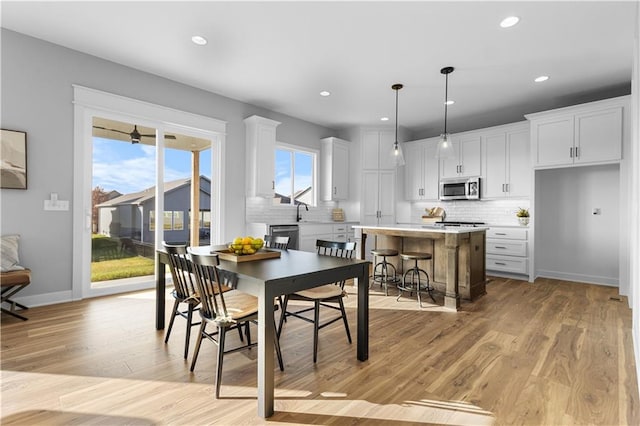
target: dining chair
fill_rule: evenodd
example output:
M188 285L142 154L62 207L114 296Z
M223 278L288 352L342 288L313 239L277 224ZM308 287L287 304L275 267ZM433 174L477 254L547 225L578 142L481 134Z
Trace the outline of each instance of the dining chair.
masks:
M306 290L293 293L284 296L283 306L277 333L280 336L286 317L292 316L314 324L314 348L313 358L314 364L317 360L318 336L319 330L333 323L342 319L344 324L347 336L348 342L352 342L346 313L342 299L347 294L344 290L345 280L338 282L324 285ZM353 258L356 247L356 242L338 242L322 240L317 240L316 245L317 253L320 255L332 256L346 258ZM340 311L341 315L333 318L323 323L320 323L320 306ZM291 311L287 309L290 300L295 300L313 302L313 306L308 307L295 311ZM313 310L314 314L313 319L301 314Z
M279 236L265 235L264 237L265 247L269 248L273 248L283 250L287 250L290 242L290 237L286 236Z
M197 289L195 279L192 273L192 266L188 256L186 243L173 243L163 242L163 245L169 257L169 265L173 281L174 289L171 294L175 299L169 324L165 338L167 344L171 333L175 318L178 316L185 318L187 322L185 339L184 358L186 359L188 355L191 327L201 324L198 322L193 323L193 313L199 309L200 299ZM186 310L179 305L186 304Z
M216 398L220 398L220 390L222 375L223 359L225 354L235 352L255 346L257 342L251 343L250 322L257 324L258 314L258 299L254 296L237 290L238 277L236 273L220 269L218 256L214 254L206 255L200 255L190 252L202 304L199 312L202 320L191 365L190 371L194 371L203 337L218 345L216 375ZM244 326L246 338L246 344L229 349L225 349L225 339L227 331L235 328L240 330ZM275 348L280 370L284 371L284 366L278 336L274 332ZM221 291L221 285L232 289L228 291ZM213 325L215 329L207 332L207 325ZM276 328L275 317L273 321Z

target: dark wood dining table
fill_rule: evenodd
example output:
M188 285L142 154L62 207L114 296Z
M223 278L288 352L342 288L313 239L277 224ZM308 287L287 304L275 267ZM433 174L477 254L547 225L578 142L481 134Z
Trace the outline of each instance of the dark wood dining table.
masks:
M293 250L283 250L279 258L275 258L243 262L237 262L220 259L220 268L239 274L238 289L258 297L259 301L258 322L258 378L257 383L258 415L264 419L274 414L274 344L275 332L273 319L274 313L274 300L277 296L347 279L356 278L358 287L357 295L357 360L364 361L368 360L369 314L369 274L370 262L365 260L339 258L319 255L315 253ZM157 250L156 293L156 329L163 329L165 321L165 298L166 292L165 267L168 263L167 253L163 250ZM197 254L210 254L219 247L202 246L191 248ZM286 351L283 355L286 361Z

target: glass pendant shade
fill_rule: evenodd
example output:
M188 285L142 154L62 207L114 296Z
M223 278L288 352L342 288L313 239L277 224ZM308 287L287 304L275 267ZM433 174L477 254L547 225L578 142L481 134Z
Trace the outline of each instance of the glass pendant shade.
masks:
M436 157L442 159L455 159L457 156L454 145L453 145L450 134L445 133L440 135L440 138L437 147L436 153Z
M395 166L401 166L405 165L405 163L403 151L401 145L396 141L392 146L391 155Z

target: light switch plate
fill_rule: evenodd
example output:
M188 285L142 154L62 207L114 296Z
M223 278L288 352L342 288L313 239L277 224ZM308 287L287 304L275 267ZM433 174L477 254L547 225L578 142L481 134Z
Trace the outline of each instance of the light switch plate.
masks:
M69 201L65 200L58 200L54 201L50 200L44 200L44 210L47 211L68 211L69 209Z

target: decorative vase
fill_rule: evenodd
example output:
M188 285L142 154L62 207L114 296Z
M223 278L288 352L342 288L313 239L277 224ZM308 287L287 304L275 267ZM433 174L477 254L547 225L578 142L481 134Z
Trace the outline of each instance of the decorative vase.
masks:
M520 225L525 226L527 226L529 223L529 217L518 217L518 222L519 220Z

